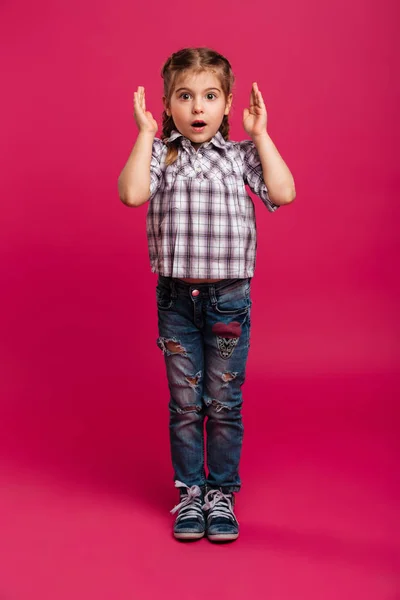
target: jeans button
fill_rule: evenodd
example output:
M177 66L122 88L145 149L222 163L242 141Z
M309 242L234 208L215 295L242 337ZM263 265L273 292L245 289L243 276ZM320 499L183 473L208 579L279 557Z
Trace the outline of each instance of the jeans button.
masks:
M195 297L198 296L200 293L200 291L196 289L195 289L193 290L192 290L191 294L193 294L191 295Z

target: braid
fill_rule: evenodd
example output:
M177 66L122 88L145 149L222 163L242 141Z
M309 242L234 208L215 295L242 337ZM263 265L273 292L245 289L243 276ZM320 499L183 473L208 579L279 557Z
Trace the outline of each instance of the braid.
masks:
M222 135L226 141L229 140L229 134L230 126L229 122L228 115L224 115L223 120L220 126L219 131Z
M172 132L175 128L175 125L172 116L168 116L164 109L162 116L162 132L161 139L164 141L170 137ZM168 149L166 159L166 166L173 164L178 156L178 151L177 144L172 143L168 144Z
M175 126L172 116L168 116L165 110L164 111L162 115L162 132L161 139L163 140L169 138Z

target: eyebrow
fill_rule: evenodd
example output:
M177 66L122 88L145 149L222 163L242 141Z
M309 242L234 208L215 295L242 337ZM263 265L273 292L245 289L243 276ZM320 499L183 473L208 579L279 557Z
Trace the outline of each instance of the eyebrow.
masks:
M193 91L190 88L186 87L181 87L175 91L175 93L179 93L178 92L183 90L187 90L191 92ZM205 92L215 90L219 92L221 92L220 88L212 87L210 88L206 88L208 89L204 90Z

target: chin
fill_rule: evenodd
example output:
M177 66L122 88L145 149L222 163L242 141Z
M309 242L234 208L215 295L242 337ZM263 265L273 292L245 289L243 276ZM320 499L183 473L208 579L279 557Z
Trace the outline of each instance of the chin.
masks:
M214 133L210 133L210 132L195 136L190 132L186 136L188 139L194 143L199 144L205 143L209 141L215 136L216 132Z

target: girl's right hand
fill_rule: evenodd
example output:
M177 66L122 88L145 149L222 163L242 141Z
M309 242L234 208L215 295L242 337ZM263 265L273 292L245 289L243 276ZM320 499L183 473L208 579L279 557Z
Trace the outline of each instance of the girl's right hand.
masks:
M146 111L145 100L145 91L143 86L139 86L137 92L134 93L134 117L140 132L148 132L154 134L158 131L158 124L149 111Z

